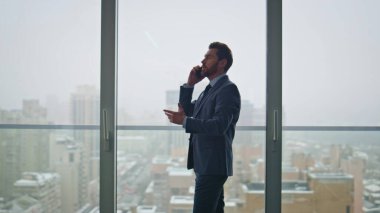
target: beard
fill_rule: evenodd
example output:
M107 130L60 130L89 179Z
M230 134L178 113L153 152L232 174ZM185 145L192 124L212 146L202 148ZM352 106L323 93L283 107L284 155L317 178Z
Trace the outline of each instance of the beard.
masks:
M208 68L203 71L203 76L207 77L211 75L216 72L217 72L217 62L215 62L215 63L210 66L211 67L205 67Z

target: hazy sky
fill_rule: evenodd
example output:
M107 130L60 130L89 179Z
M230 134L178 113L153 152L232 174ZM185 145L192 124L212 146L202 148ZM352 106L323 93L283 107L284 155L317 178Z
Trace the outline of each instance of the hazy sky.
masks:
M166 0L157 1L139 0L119 0L119 107L125 109L127 113L137 118L149 114L165 120L161 110L165 107L165 91L176 89L186 81L187 75L192 66L200 64L210 42L215 41L225 42L233 49L234 63L229 73L231 79L238 84L243 99L249 100L257 107L263 107L265 103L266 80L265 69L266 63L265 0L229 1L225 0L213 1L196 0L190 1ZM380 125L380 85L379 61L380 57L380 16L379 12L380 0L283 0L283 101L285 112L285 125ZM100 0L63 1L43 0L26 1L12 0L0 0L0 108L7 109L20 108L22 99L38 98L45 104L47 95L55 95L61 102L67 102L76 85L89 84L100 86Z

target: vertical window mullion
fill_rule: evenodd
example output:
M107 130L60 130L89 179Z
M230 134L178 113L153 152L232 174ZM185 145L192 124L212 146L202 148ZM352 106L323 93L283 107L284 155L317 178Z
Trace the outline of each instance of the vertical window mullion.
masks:
M267 72L266 113L267 111L266 120L266 170L265 193L265 213L281 213L281 171L282 149L282 0L267 0Z
M102 0L101 17L101 97L100 104L101 102L100 129L100 194L100 198L99 205L101 213L109 213L116 212L116 159L115 155L116 145L116 99L117 69L116 63L117 55L117 0Z

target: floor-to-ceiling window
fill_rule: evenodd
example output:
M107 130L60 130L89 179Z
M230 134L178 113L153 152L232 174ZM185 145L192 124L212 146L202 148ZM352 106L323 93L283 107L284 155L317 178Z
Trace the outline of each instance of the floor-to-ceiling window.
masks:
M189 134L185 133L182 127L169 124L162 109L176 110L179 99L179 87L187 81L188 75L193 66L200 65L208 49L210 43L216 41L224 42L229 45L233 52L234 62L227 74L238 85L242 100L241 114L233 146L234 152L234 176L230 178L225 185L226 212L251 212L255 209L264 210L265 153L265 132L266 50L266 2L261 0L232 2L226 1L195 1L185 2L169 0L165 1L144 1L122 0L118 4L118 111L117 158L117 209L122 210L134 209L152 212L192 212L195 177L192 170L186 169ZM196 85L193 99L197 99L198 95L208 84L209 80L205 79ZM254 191L260 191L260 198L255 200Z
M353 212L357 213L379 211L379 174L380 132L378 127L380 123L380 102L379 73L380 34L378 9L380 5L380 1L303 1L291 1L283 2L283 123L285 127L283 135L282 198L282 212Z
M98 129L100 101L99 93L100 71L100 1L47 1L43 0L29 1L15 1L0 1L0 160L0 212L85 212L97 206L99 201L99 133Z
M191 211L193 191L193 173L185 169L188 136L181 128L167 124L162 108L176 108L179 84L184 83L191 67L200 63L209 43L216 40L228 43L234 52L235 61L229 75L239 87L242 95L242 112L234 144L235 174L226 185L226 212L264 212L265 124L265 83L266 75L265 1L243 2L173 2L126 1L119 1L118 30L118 132L117 167L117 204L115 208L120 210L186 212ZM97 211L99 199L99 147L100 92L100 1L60 2L38 1L1 1L0 6L0 128L0 209L10 212L82 212ZM379 211L379 129L378 74L376 64L379 51L378 1L334 1L326 2L308 1L284 1L283 38L284 102L283 111L284 136L282 178L282 212L362 212ZM197 86L198 94L204 88L205 84Z

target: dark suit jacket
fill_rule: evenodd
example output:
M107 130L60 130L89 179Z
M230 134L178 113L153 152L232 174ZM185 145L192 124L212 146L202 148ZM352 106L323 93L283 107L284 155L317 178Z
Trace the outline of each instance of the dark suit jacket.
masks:
M187 165L188 169L194 168L195 172L201 175L220 175L233 176L233 170L232 166L233 162L232 144L235 133L235 129L239 116L241 105L240 95L237 86L229 80L228 76L223 76L209 91L206 96L201 98L199 102L197 101L191 102L192 98L193 88L186 88L181 85L180 92L180 104L183 106L185 113L188 117L186 121L186 132L190 133L188 159Z

